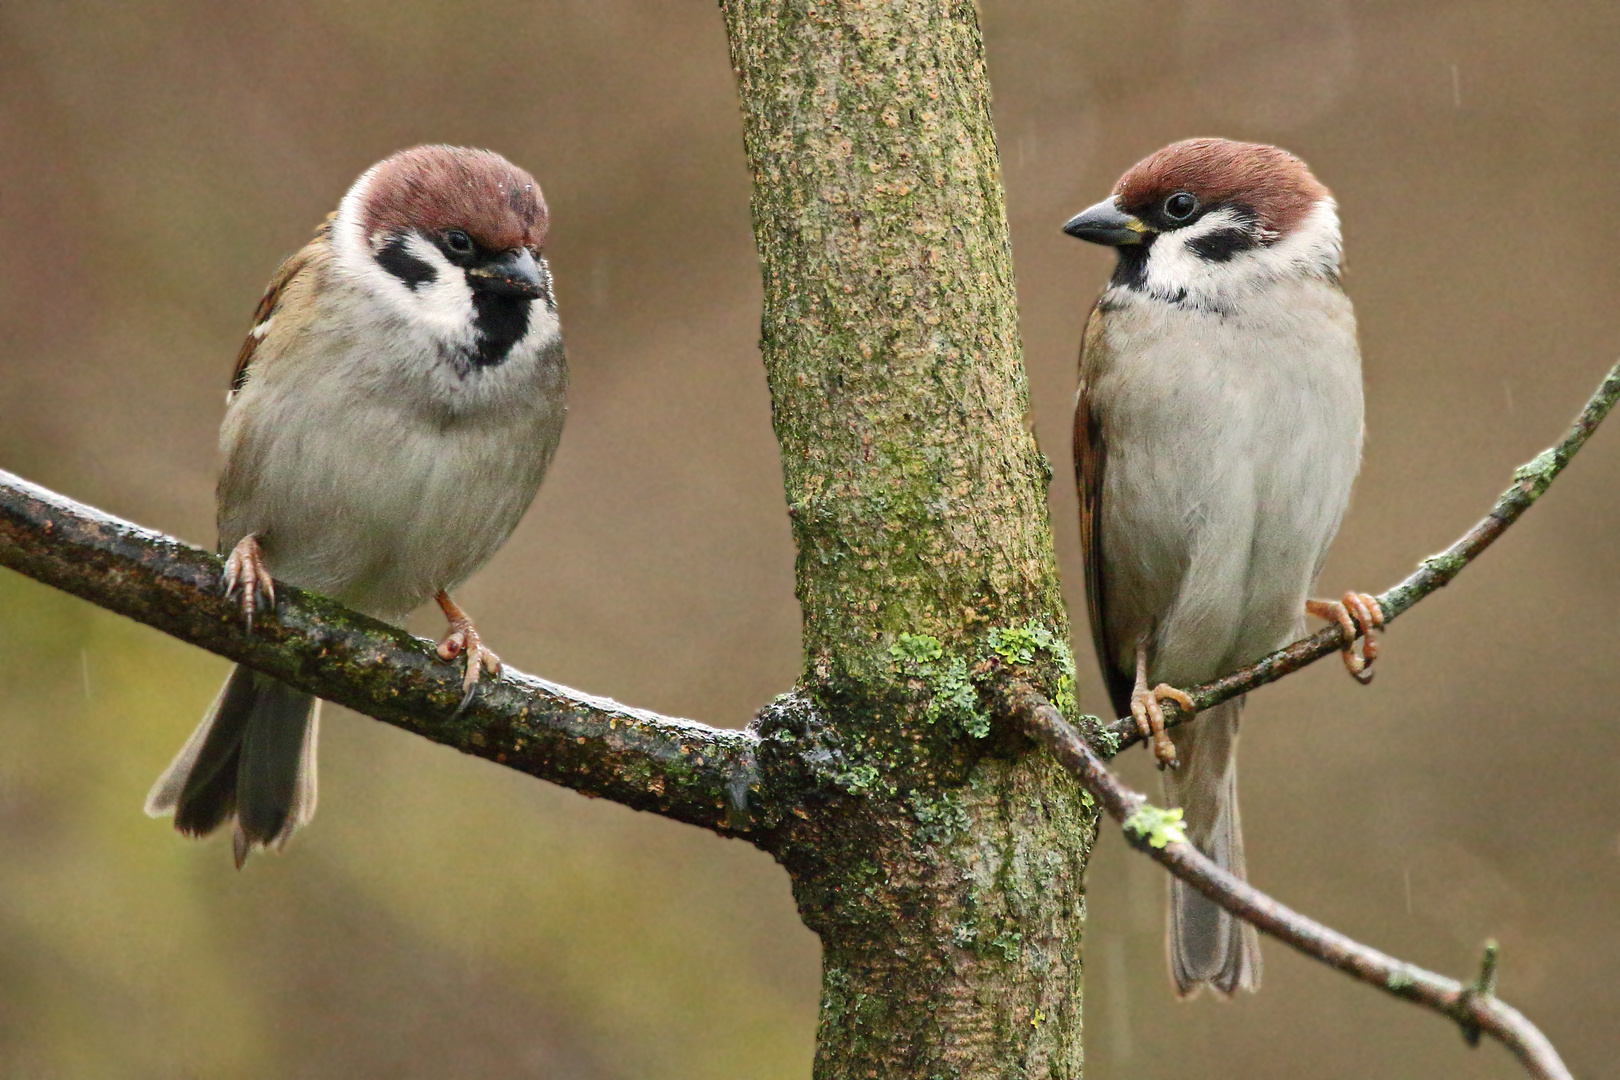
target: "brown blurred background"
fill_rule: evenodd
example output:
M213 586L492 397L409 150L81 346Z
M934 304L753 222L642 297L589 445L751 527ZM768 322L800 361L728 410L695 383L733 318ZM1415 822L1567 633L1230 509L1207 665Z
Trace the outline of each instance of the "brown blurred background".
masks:
M190 3L25 3L0 6L0 466L119 514L211 546L216 431L231 363L264 282L368 164L404 145L442 140L496 148L540 177L554 214L553 257L574 375L569 429L546 489L513 540L460 597L515 666L649 708L735 726L795 678L798 656L791 551L756 339L759 293L737 112L719 13L701 1ZM809 1071L819 981L817 942L797 921L784 873L752 848L546 786L332 708L325 714L320 817L287 852L232 871L226 842L187 843L139 812L145 792L213 696L226 662L0 570L0 1075L10 1078L334 1077L805 1078ZM1366 466L1322 589L1383 589L1478 518L1518 464L1555 439L1620 348L1620 4L987 0L984 7L1037 430L1059 478L1051 504L1078 636L1086 636L1066 438L1078 330L1111 258L1057 231L1145 152L1184 135L1217 134L1278 142L1303 155L1339 196L1367 363ZM1487 935L1503 943L1502 994L1543 1024L1580 1076L1615 1075L1620 934L1620 547L1620 420L1615 420L1524 522L1453 587L1395 625L1371 689L1327 662L1251 699L1242 773L1253 877L1281 898L1400 956L1456 975L1473 971ZM1163 969L1161 873L1107 834L1093 862L1087 986L1091 1077L1516 1077L1499 1048L1467 1052L1453 1027L1269 945L1265 991L1229 1006L1174 1004ZM1085 706L1103 704L1087 640L1079 641ZM1131 781L1156 783L1139 753L1124 765Z

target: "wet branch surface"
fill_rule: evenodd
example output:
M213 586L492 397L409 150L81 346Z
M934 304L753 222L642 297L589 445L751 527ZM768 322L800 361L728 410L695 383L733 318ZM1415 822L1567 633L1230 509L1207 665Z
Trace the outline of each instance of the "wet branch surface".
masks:
M1537 1080L1568 1080L1571 1076L1552 1044L1527 1018L1494 995L1497 953L1494 944L1487 944L1480 978L1468 985L1381 953L1298 913L1222 869L1179 836L1174 820L1154 811L1145 796L1126 787L1058 710L1026 684L1013 684L1005 697L1004 708L1029 737L1045 748L1076 777L1114 820L1122 825L1128 842L1228 911L1302 953L1396 997L1428 1007L1456 1022L1470 1045L1476 1045L1482 1033L1503 1042Z
M278 582L274 616L257 618L250 635L236 603L225 599L221 586L222 561L210 553L116 518L0 471L0 564L324 698L445 745L581 792L729 835L757 834L762 824L755 735L638 710L506 668L499 680L485 678L462 708L462 665L439 660L431 643L314 594Z
M1514 472L1513 482L1496 501L1487 515L1446 550L1426 559L1413 574L1377 597L1386 625L1427 596L1447 585L1535 503L1580 449L1620 397L1620 364L1616 364L1607 374L1561 441ZM1199 711L1279 679L1341 649L1347 644L1345 633L1339 625L1331 625L1265 657L1250 666L1197 688L1185 688ZM1100 743L1109 747L1109 757L1143 739L1129 715L1104 726ZM1192 719L1177 704L1164 702L1165 727L1173 727Z

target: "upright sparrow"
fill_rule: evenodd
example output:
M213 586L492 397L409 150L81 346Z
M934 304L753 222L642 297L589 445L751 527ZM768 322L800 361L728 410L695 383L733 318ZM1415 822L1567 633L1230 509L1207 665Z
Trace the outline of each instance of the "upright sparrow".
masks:
M306 247L286 261L273 277L236 363L220 434L225 463L217 488L219 550L228 552L224 588L239 595L249 630L262 603L274 607L273 578L325 594L377 618L397 621L432 597L450 621L438 655L464 658L469 695L483 672L498 675L501 663L448 593L488 560L512 532L536 493L559 441L565 414L567 373L550 275L543 254L549 218L534 178L491 151L425 145L399 153L365 171ZM234 820L234 855L239 868L254 847L282 846L315 812L318 701L273 679L238 666L147 800L148 814L174 813L176 829L198 837Z
M1171 735L1164 730L1161 700L1193 705L1182 690L1246 665L1302 635L1306 612L1334 618L1364 641L1360 656L1346 646L1346 665L1363 682L1377 650L1369 632L1383 620L1374 598L1352 592L1340 602L1308 600L1348 501L1360 459L1363 425L1361 370L1352 305L1340 286L1341 239L1335 200L1300 160L1272 146L1195 138L1168 146L1137 164L1120 179L1112 195L1066 223L1069 235L1117 248L1118 265L1085 328L1073 432L1091 630L1115 709L1132 714L1162 763L1167 800L1183 810L1188 838L1205 854L1240 878L1245 872L1234 763L1243 698L1222 703ZM1260 986L1261 964L1256 932L1180 881L1172 881L1168 932L1171 976L1183 997L1207 985L1224 994Z

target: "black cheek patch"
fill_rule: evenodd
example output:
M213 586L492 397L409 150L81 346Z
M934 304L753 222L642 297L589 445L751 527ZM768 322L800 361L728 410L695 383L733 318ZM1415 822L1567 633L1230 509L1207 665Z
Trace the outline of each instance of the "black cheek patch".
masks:
M528 330L531 300L525 298L502 296L475 290L473 294L474 322L477 333L477 340L470 358L474 366L485 367L498 365L506 359L512 347Z
M374 259L383 269L398 278L414 291L425 284L430 284L436 280L437 272L432 265L407 251L407 237L401 233L390 237L376 254Z
M1146 281L1147 264L1153 238L1149 236L1142 244L1124 245L1117 248L1118 260L1114 273L1111 279L1111 285L1140 291L1145 287Z
M1212 262L1226 262L1241 252L1259 247L1259 242L1249 229L1241 227L1231 227L1218 229L1188 242L1189 249L1201 259Z

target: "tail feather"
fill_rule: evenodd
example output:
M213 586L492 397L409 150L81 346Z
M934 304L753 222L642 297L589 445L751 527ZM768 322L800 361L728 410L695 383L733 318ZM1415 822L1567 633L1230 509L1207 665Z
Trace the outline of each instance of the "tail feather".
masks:
M234 846L239 867L254 846L280 846L313 816L316 802L315 754L318 730L318 700L268 677L238 666L234 671L200 724L149 794L145 810L152 816L173 812L177 830L196 836L206 835L234 818L237 824Z
M254 690L251 670L236 667L185 744L154 785L145 804L146 814L155 817L174 812L177 830L196 836L206 835L232 816L235 809L237 768L243 732L252 709Z
M301 823L305 808L300 805L302 767L306 740L311 738L313 698L277 682L266 680L267 684L258 688L252 716L243 731L237 785L237 817L242 830L249 839L264 842L280 841Z
M1164 774L1167 801L1182 808L1188 839L1213 862L1240 878L1247 877L1237 795L1236 749L1242 698L1214 707L1174 736L1182 767ZM1171 881L1168 939L1171 972L1179 995L1189 997L1206 984L1222 995L1260 988L1262 967L1257 934L1253 927L1237 919L1182 881Z

